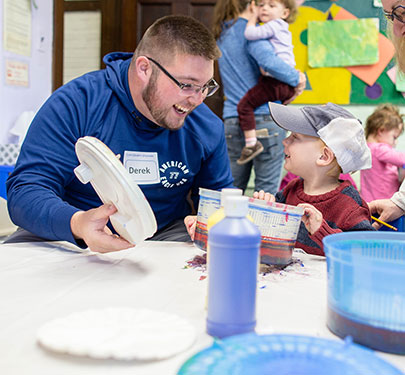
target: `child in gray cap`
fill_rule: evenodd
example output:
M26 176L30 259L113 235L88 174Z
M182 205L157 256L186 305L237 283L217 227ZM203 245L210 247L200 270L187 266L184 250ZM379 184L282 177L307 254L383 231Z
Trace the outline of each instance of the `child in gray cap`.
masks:
M309 106L301 108L286 106L274 103L269 103L271 116L277 125L292 133L283 141L285 156L285 169L300 177L292 181L282 190L277 193L275 197L262 191L254 193L254 197L304 207L304 214L295 246L311 254L324 255L322 239L327 235L346 231L373 230L369 208L358 192L349 181L343 181L339 180L340 173L349 173L371 167L371 153L367 146L362 125L351 113L339 106L331 103L321 106Z

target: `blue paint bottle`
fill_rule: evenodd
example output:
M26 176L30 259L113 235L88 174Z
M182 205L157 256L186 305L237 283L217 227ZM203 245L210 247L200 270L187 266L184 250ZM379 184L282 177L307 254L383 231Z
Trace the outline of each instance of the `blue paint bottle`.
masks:
M221 338L237 334L245 333L254 331L256 323L256 297L259 254L261 237L259 229L246 217L248 210L248 198L240 196L227 196L224 203L225 218L213 226L208 233L208 242L210 250L210 261L208 265L208 298L207 333L212 336Z

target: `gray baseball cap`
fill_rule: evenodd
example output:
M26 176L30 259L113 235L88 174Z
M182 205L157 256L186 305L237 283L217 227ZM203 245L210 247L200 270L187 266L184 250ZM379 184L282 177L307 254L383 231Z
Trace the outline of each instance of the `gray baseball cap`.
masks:
M318 131L330 123L333 119L340 118L356 119L352 114L343 108L333 103L328 103L324 105L312 106L308 106L300 108L273 103L269 101L270 114L277 125L286 130L306 135L319 137Z
M351 113L339 106L332 103L320 106L308 106L300 108L290 106L288 107L274 103L269 103L270 112L273 119L278 126L289 131L319 138L334 152L338 163L344 173L350 173L359 170L371 168L372 162L371 153L367 145L363 128L360 121L354 117Z

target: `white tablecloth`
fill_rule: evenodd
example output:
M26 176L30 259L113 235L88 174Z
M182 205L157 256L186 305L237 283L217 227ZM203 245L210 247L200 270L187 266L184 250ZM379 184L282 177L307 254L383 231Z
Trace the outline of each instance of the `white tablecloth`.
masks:
M205 332L207 278L200 268L185 268L187 261L202 252L191 244L167 242L146 242L133 249L104 255L81 251L69 243L50 243L6 244L0 245L0 374L9 375L49 375L110 374L165 375L176 374L180 366L188 357L211 344L212 340ZM174 313L186 319L196 327L197 340L189 350L166 360L144 363L137 361L99 360L54 353L39 346L36 341L36 332L46 322L75 312L106 307L121 307L144 308ZM324 258L295 253L294 257L301 260L284 271L258 276L257 333L285 333L304 334L339 339L326 328L326 263ZM405 372L405 356L378 354Z

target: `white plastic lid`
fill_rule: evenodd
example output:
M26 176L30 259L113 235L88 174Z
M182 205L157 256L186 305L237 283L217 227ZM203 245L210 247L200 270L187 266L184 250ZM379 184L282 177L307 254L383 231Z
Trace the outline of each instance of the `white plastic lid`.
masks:
M222 208L224 205L224 197L227 196L242 196L243 192L242 189L234 188L223 188L221 191L221 202L220 204Z
M245 217L248 213L248 206L249 198L245 196L236 196L233 195L229 196L225 196L224 199L224 206L225 216L228 217Z
M117 232L124 238L131 243L136 244L152 236L157 231L157 225L155 217L149 204L141 190L138 186L131 178L128 172L119 160L117 156L101 141L94 137L86 136L78 140L75 147L77 156L81 164L74 171L77 177L84 184L90 182L103 203L112 203L117 208L117 212L110 217L110 221Z

